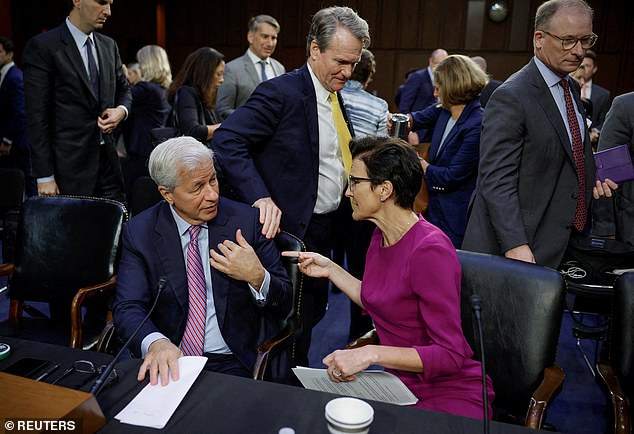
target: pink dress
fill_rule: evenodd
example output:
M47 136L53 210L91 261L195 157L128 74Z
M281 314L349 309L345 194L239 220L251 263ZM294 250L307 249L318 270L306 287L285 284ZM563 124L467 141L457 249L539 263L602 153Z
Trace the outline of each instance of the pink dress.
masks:
M419 221L394 245L382 248L382 236L378 228L374 233L367 254L365 271L361 291L362 303L373 319L382 345L415 348L421 358L424 370L422 374L396 370L388 370L399 377L419 400L415 407L477 418L483 418L481 375L481 364L471 358L473 353L462 332L460 313L461 271L455 248L443 232L420 217ZM489 413L494 394L490 379L488 377Z

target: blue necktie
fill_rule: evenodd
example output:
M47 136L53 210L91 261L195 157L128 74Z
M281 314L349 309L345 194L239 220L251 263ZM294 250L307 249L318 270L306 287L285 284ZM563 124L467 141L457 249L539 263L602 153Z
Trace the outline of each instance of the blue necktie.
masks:
M89 77L92 89L95 96L98 101L100 96L99 85L99 75L95 59L93 55L92 48L93 43L91 39L88 38L85 45L87 53L88 67L90 77Z
M264 61L260 61L261 71L261 75L262 81L264 81L268 80L268 78L266 74L265 65L266 67L266 62Z

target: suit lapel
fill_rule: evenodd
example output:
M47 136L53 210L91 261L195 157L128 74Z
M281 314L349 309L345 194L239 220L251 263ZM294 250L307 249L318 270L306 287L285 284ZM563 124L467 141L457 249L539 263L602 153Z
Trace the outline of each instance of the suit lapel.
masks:
M90 95L92 95L94 101L97 100L92 90L89 80L88 74L80 53L65 23L59 27L60 31L60 37L62 42L65 46L64 52L70 63L86 89Z
M319 151L319 137L318 118L316 96L314 88L308 67L305 64L300 71L302 75L304 83L304 97L302 100L304 107L306 119L306 124L308 128L308 136L310 139L311 161L314 169L318 171Z
M227 306L230 286L230 277L212 268L211 269L212 290L217 318L220 329L222 330L227 310ZM218 205L218 212L216 217L208 223L209 248L218 251L216 246L228 239L235 241L235 234L227 225L229 219L222 211L223 201L221 200ZM210 267L208 260L205 266Z
M438 120L434 129L441 139L447 124L451 116L449 112L445 110L442 110L439 116ZM440 141L437 142L432 140L432 144L429 151L430 157L430 163L435 162L440 154L446 147L445 145L438 151L440 145ZM451 133L445 138L445 143L448 143L450 139L454 136L457 129L458 123L456 123L452 129Z
M256 87L260 84L261 78L259 74L249 56L245 53L243 57L243 63L246 75L247 75Z
M431 153L433 149L430 149L430 159L433 161L437 161L439 157L447 148L446 144L452 143L463 125L470 116L473 111L480 108L480 104L477 98L466 105L458 120L445 139L444 144L438 152L437 148L433 150L436 155ZM444 121L444 125L446 125L451 114L443 110L440 119Z
M154 242L155 254L160 261L168 281L167 289L173 292L181 307L183 312L187 312L188 304L188 291L187 286L185 261L183 257L179 232L167 202L162 201L160 207L155 225L155 231L157 235Z

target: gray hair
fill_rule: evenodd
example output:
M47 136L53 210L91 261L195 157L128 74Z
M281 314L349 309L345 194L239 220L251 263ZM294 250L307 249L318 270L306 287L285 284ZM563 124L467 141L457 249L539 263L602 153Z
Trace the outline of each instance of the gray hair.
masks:
M149 172L151 177L157 185L165 187L168 191L173 192L180 181L181 172L190 173L200 168L209 162L213 162L214 155L213 151L197 140L192 137L186 136L182 136L169 139L158 145L152 152L149 159Z
M534 31L541 30L547 27L554 15L561 9L581 9L588 13L591 19L593 18L594 10L583 0L549 0L540 5L536 13Z
M308 33L307 40L306 55L310 57L310 45L314 39L322 52L329 48L332 38L336 31L340 26L346 28L358 39L362 42L362 48L369 48L371 40L369 33L369 27L366 21L358 15L355 11L348 7L333 6L319 10L313 17Z
M248 27L249 32L255 33L258 31L259 25L263 23L268 24L275 28L279 34L280 29L280 25L276 19L273 16L261 14L253 17L249 20Z

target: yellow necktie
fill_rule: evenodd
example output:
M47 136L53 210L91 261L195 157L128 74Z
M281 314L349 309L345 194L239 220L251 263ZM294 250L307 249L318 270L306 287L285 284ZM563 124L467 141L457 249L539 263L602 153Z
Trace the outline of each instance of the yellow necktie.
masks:
M342 155L343 164L347 175L348 173L349 175L351 166L352 160L349 144L352 137L345 121L339 102L336 92L332 92L330 95L331 107L332 105L333 118Z

